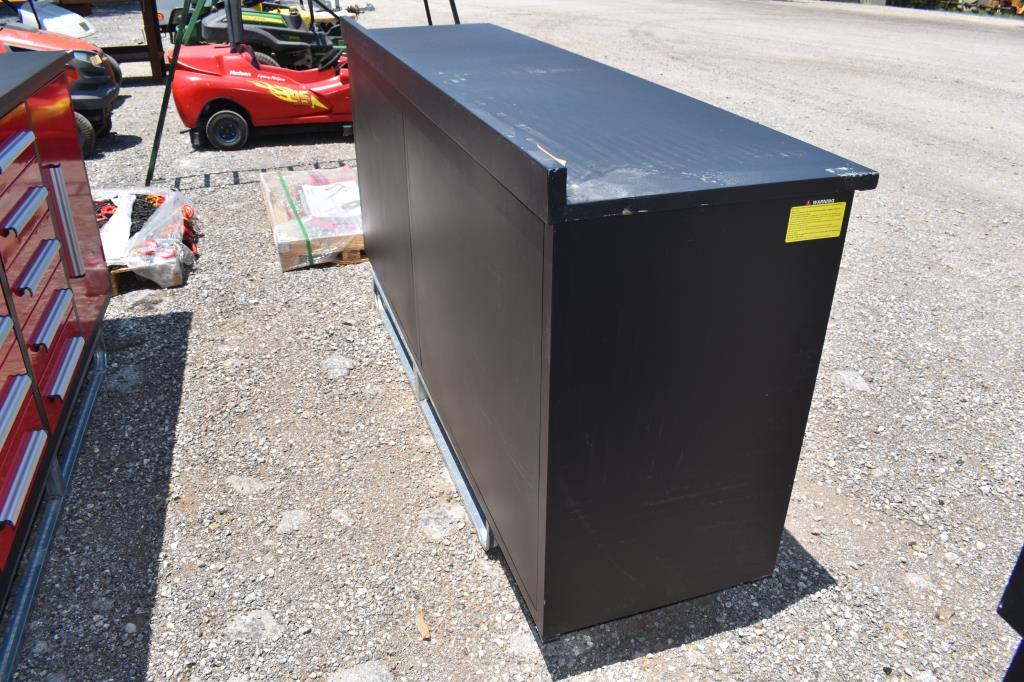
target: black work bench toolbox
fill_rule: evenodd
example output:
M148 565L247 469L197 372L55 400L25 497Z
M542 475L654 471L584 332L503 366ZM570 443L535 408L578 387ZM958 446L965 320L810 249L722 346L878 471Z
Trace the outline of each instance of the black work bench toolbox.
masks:
M713 106L491 24L369 30L347 22L365 241L373 269L438 418L544 638L728 587L772 574L807 420L855 190L875 188L876 172Z

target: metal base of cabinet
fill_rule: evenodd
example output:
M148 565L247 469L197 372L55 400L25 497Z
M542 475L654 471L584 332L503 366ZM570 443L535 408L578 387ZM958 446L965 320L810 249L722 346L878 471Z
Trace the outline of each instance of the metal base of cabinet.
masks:
M23 634L27 624L33 602L54 538L80 451L107 367L107 360L101 337L97 337L91 363L83 369L83 377L88 377L77 412L69 424L62 443L63 452L51 459L51 466L47 480L47 497L38 518L38 528L26 553L28 558L11 592L13 602L9 619L0 644L0 680L8 680L13 673Z
M478 540L485 551L489 551L495 547L494 537L490 530L485 516L476 499L454 452L450 441L421 378L419 370L397 323L397 319L374 272L374 294L379 313L390 336L415 393L417 400L429 426L453 481L477 533Z

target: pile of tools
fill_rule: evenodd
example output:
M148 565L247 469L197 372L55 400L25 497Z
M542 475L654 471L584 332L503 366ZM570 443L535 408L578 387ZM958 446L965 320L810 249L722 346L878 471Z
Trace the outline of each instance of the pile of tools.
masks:
M135 197L131 212L131 224L128 236L135 236L146 224L156 211L166 201L166 196L161 194L140 194ZM184 229L181 241L190 249L194 256L198 257L197 234L193 225L195 210L191 204L184 204L181 208ZM95 200L97 226L102 229L117 211L117 207L112 199Z
M104 189L94 188L93 192L97 222L115 293L122 289L121 280L131 275L149 280L162 287L181 286L198 256L195 211L181 193L167 189L144 188Z

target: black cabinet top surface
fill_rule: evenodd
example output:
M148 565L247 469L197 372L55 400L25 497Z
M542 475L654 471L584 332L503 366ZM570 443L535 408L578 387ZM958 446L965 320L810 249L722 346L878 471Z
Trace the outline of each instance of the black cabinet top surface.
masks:
M872 188L877 184L877 172L727 111L570 52L491 24L465 24L458 26L413 27L369 30L354 28L386 52L430 85L429 92L441 91L452 104L482 121L495 135L555 173L564 165L564 215L571 218L742 201L762 197L813 194ZM435 122L457 141L462 133L456 116ZM470 151L481 160L480 148Z
M0 54L0 115L5 115L62 71L69 57L64 52L46 51L25 51Z

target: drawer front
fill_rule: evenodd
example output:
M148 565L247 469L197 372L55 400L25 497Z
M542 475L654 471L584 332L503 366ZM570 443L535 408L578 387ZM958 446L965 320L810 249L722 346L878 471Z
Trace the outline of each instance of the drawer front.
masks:
M9 267L48 211L49 193L42 179L37 165L34 163L12 182L0 195L0 257L5 267Z
M0 515L8 519L0 521L0 567L6 567L17 524L24 521L25 504L34 483L38 482L40 466L44 452L39 447L41 438L44 446L46 432L32 392L32 382L25 368L21 348L16 340L9 317L0 317L0 337L3 337L0 365Z
M50 195L45 186L38 183L23 185L19 184L0 199L0 259L10 275L26 246L40 238L53 238L54 232L48 208ZM11 199L10 208L5 210L6 199Z
M46 208L46 201L39 202L39 191L43 186L36 153L36 139L23 104L0 120L0 219L4 224L0 226L0 256L6 266L19 248L19 235L37 219L40 212ZM27 208L35 209L27 212Z
M37 299L43 293L52 273L59 268L63 272L60 253L61 249L60 242L52 237L45 238L45 235L39 235L23 247L12 267L5 268L11 290L16 298L28 298ZM19 321L26 317L19 315Z
M9 380L13 377L27 373L21 349L16 337L13 319L7 315L1 315L0 320L0 405L2 405L4 391ZM2 442L0 442L0 449L2 449Z
M53 312L54 298L61 290L71 288L59 254L54 255L53 251L60 251L57 240L37 239L24 250L23 256L18 259L17 268L13 268L15 274L8 274L8 280L15 306L16 318L22 332L26 345L51 345L48 343L36 344L34 339L49 315Z
M7 569L12 558L11 551L16 534L21 524L31 523L31 515L27 507L33 489L42 484L45 474L46 449L48 435L41 423L34 405L29 404L24 407L14 430L8 437L0 467L0 567Z
M69 322L63 326L59 339L46 362L46 370L41 374L36 375L38 380L48 423L55 426L59 423L61 413L70 397L73 381L84 359L85 340L78 331L77 325Z
M51 240L58 241L51 212L44 207L23 230L20 236L15 237L13 233L3 239L6 247L3 251L3 265L7 274L8 281L12 288L23 273L33 265L33 258L42 241Z
M0 474L2 474L10 447L18 430L18 424L24 415L26 409L38 416L38 411L32 392L32 381L26 369L20 346L17 341L12 328L7 334L3 345L4 350L0 352L0 392Z
M37 184L24 188L12 209L5 214L0 225L0 232L5 236L12 236L16 239L23 239L27 234L27 229L32 227L46 208L48 193L45 187Z
M26 406L32 406L32 383L30 378L25 372L7 377L0 392L0 443L3 447L0 447L5 459L9 449L8 445L16 439L12 437L15 433L18 422Z
M48 437L47 433L40 425L36 424L37 428L31 428L32 414L26 414L23 426L16 438L11 439L9 451L9 462L0 479L0 518L0 525L16 528L21 520L25 502L31 487L41 473L39 465L43 456ZM34 418L38 420L37 413Z
M24 105L20 105L0 120L0 193L5 193L11 186L12 182L22 174L25 170L36 166L35 137Z
M6 269L15 309L15 319L23 325L32 318L35 309L46 296L50 281L55 276L59 277L57 287L66 286L63 270L60 260L59 241L51 240L38 240L24 249L16 262L16 267Z
M44 381L54 364L59 362L63 356L60 349L63 340L81 333L72 305L73 294L69 288L55 288L36 306L33 315L31 329L26 329L24 334L33 375L40 381L40 389L46 397L46 385Z
M35 146L36 139L35 134L29 129L15 129L8 132L0 132L0 182L5 192L11 187L14 180L24 175L34 168L38 174Z
M45 293L35 308L31 318L22 327L26 345L33 352L52 350L60 335L64 324L70 320L74 324L73 309L73 291L68 287L60 287L62 277L56 272Z

